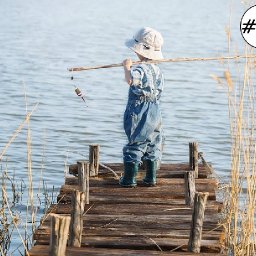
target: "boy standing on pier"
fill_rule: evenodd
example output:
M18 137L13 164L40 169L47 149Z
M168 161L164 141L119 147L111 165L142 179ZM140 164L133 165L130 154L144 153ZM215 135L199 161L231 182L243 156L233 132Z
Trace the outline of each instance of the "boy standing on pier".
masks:
M164 40L159 32L149 27L146 27L139 30L133 39L127 41L125 45L135 52L142 63L132 67L132 62L129 58L123 61L126 82L130 85L128 100L124 116L124 129L128 139L128 143L123 147L124 173L119 182L121 186L128 187L133 187L137 186L136 177L139 168L139 164L143 161L146 166L146 175L143 180L143 184L150 186L156 185L156 179L157 163L161 161L163 137L161 113L159 103L164 84L163 76L158 66L154 64L149 63L149 61L163 59L161 48Z

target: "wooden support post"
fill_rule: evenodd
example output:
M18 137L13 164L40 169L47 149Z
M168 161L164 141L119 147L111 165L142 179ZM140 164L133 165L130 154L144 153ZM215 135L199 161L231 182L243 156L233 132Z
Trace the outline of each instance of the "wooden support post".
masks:
M189 167L191 171L192 169L195 173L195 178L198 178L198 143L196 142L191 142L193 143L189 143Z
M98 176L99 166L99 150L100 146L95 144L96 145L90 145L89 148L89 159L90 167L89 165L90 171L90 176Z
M184 176L185 182L185 201L186 205L193 206L194 202L194 198L196 190L195 187L195 175L194 171L187 171L189 172L185 172Z
M75 190L72 195L71 206L72 206L71 215L71 221L69 235L69 246L76 247L81 247L81 243L83 228L83 217L85 201L85 196L84 192L82 192Z
M72 219L68 216L62 216L55 214L51 214L51 229L50 242L49 255L52 256L65 256L69 229L70 223L70 219Z
M85 204L89 204L89 162L85 161L79 161L77 162L78 166L78 184L80 188L80 191L85 193Z
M196 192L195 194L193 211L190 235L188 245L188 251L196 253L200 253L201 240L202 236L202 229L203 225L205 208L207 200L209 193Z

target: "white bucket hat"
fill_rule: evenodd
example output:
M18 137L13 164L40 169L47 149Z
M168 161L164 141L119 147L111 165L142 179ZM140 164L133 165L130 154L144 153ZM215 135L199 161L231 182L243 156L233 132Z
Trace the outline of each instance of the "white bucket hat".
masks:
M149 59L156 60L163 59L163 56L161 51L161 47L163 44L163 38L161 34L157 31L149 27L145 27L145 28L140 29L135 35L133 39L127 40L125 43L126 46L144 57Z

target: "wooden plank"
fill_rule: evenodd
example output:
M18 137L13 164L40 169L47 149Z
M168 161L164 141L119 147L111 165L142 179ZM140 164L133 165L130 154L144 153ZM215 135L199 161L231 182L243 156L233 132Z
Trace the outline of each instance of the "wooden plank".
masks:
M124 226L114 227L107 226L103 227L85 227L83 231L83 236L95 236L102 237L109 236L107 237L116 236L122 236L129 237L140 236L144 236L152 238L159 237L157 238L162 238L189 239L190 230L169 230L144 228L142 229L134 227L135 226L130 227L122 225ZM50 233L50 228L43 225L39 227L34 235L34 240L48 240ZM212 231L203 233L203 240L219 240L220 234L221 236L221 231L212 230Z
M190 170L189 163L162 163L160 167L159 172L164 171L172 172L173 171L188 171ZM107 163L103 165L105 165L109 167L115 171L122 170L123 166L123 164L121 163ZM204 172L209 172L207 168L201 164L199 164L199 172L202 171L200 172L206 171ZM77 168L74 164L73 167L74 171ZM101 169L102 171L102 168Z
M162 226L167 225L166 226L171 226L175 229L179 229L179 224L182 230L182 226L189 226L191 223L191 216L183 215L147 215L143 216L139 215L138 216L132 215L103 215L105 214L97 215L92 215L88 214L83 217L85 222L84 225L88 225L86 224L89 223L94 226L99 226L110 225L111 222L111 226L121 224L130 226L135 225L138 227L143 226L143 227L149 225L153 228L158 225ZM204 223L204 227L208 227L210 226L214 228L217 226L218 220L218 216L214 216L210 215L211 216L205 216Z
M117 185L114 187L90 187L90 197L101 197L105 198L105 196L109 197L114 196L118 199L123 197L124 199L131 198L136 198L141 196L142 194L144 198L148 198L157 199L155 198L164 199L185 199L185 189L184 185L176 186L175 185L171 187L167 186L162 186L160 192L158 187L139 187L131 189L132 188L124 188ZM60 194L58 198L62 197L65 194L67 198L66 200L70 200L70 194L79 187L75 185L63 185L60 190ZM206 190L206 192L209 192L209 200L215 200L216 198L215 192L213 191ZM93 203L93 199L92 200Z
M99 226L93 226L85 225L82 232L83 236L100 236L98 237L105 236L132 236L130 237L137 236L159 237L180 238L189 238L190 230L188 229L176 229L168 230L167 228L163 229L159 228L152 228L144 226L139 226L137 227L133 225L130 227L123 225L111 225L112 223L108 224ZM35 240L42 239L46 236L50 237L49 236L51 231L48 222L38 228L35 233ZM223 230L204 230L202 237L208 240L218 240Z
M87 247L110 248L127 249L156 250L160 247L163 250L171 250L179 248L179 250L187 250L188 239L160 238L156 238L152 239L148 237L143 237L139 236L129 237L122 236L116 237L108 237L86 236L82 236L82 247ZM219 241L215 240L201 240L201 252L220 252L220 246ZM42 244L47 244L49 240L43 240L39 242ZM37 240L36 244L39 244Z
M110 215L102 214L85 214L83 215L83 219L87 221L90 220L92 221L107 222L112 219L116 219L128 222L138 222L142 221L144 223L147 221L152 222L156 222L154 221L161 222L173 222L171 223L187 221L191 223L191 216L189 215L170 215L167 213L163 215L154 214L142 216L141 215L121 214L114 214ZM205 221L208 221L212 223L217 222L218 222L219 217L216 215L206 215L205 217ZM42 219L46 220L50 220L50 216L48 215ZM64 216L69 216L69 214L58 214L61 216L66 217Z
M161 164L160 170L158 170L157 175L160 177L178 177L182 178L184 176L184 172L189 171L189 164ZM199 178L206 178L211 174L212 174L210 170L201 164L198 166ZM120 175L122 173L123 169L123 164L119 163L106 163L108 164L103 164L109 167L118 174ZM69 173L73 175L77 176L77 165L70 165L69 168ZM100 168L99 172L99 176L109 174L109 176L113 176L113 174L105 169ZM139 175L144 171L140 170Z
M93 195L101 194L106 195L106 194L110 195L114 193L118 196L128 196L134 194L137 196L138 194L142 194L144 196L150 196L155 195L156 197L168 195L172 196L179 195L184 198L185 198L185 190L184 183L180 185L166 186L161 186L160 190L159 187L140 187L132 188L120 187L117 183L115 186L109 187L91 187L90 190L90 194ZM72 191L77 190L78 186L76 185L63 185L60 190L60 194L69 193L74 192ZM209 185L209 187L202 191L206 192L209 192L215 195L215 192L213 188Z
M175 239L165 238L166 239L158 238L154 238L153 242L152 239L145 237L135 237L133 238L129 237L129 239L126 237L106 237L103 239L100 237L96 239L93 237L86 236L82 242L84 246L97 247L111 248L115 248L146 249L153 249L157 250L159 246L163 250L170 250L174 249L178 247L181 249L186 249L187 247L188 239ZM210 240L202 240L201 247L201 252L210 252L208 251L219 252L220 250L220 246L218 241Z
M154 251L146 250L140 250L118 249L112 249L98 248L94 248L85 247L81 248L67 248L66 255L69 256L103 256L101 255L108 256L128 256L126 255L133 256L153 256L157 255L162 256L195 256L195 254L183 251L181 252L162 252L158 250ZM29 255L32 256L48 256L48 250L49 250L48 246L42 245L36 245L29 251ZM203 256L220 256L224 254L215 253L211 253L207 252L209 253L201 253L196 255Z
M135 203L148 204L152 203L157 204L174 205L178 204L183 205L185 201L184 198L177 198L179 199L173 198L161 198L161 196L153 198L147 197L143 198L139 197L126 197L128 198L122 197L118 197L115 195L104 195L104 197L103 198L101 193L100 195L94 195L90 196L91 203L107 203L111 204L122 203ZM63 203L70 203L71 201L71 197L69 194L65 195L60 195L57 197L57 201Z
M112 204L107 204L103 202L102 204L96 203L85 206L85 211L88 214L101 214L103 213L107 215L118 214L131 214L142 215L155 214L162 215L166 214L171 215L188 215L192 216L192 207L184 205L164 205L146 204L142 206L141 204L116 203L114 208ZM67 214L71 212L71 206L67 204L54 204L48 209L48 213L52 212L53 213ZM213 201L207 204L206 211L206 215L211 214L217 214L220 210L223 204Z
M138 230L146 228L149 229L160 229L167 230L165 229L180 230L190 230L191 222L191 216L183 215L151 215L143 216L121 215L92 215L88 214L83 217L84 222L83 224L84 228L95 227L93 228L103 227L101 228L108 227L117 228L127 226L137 228ZM217 229L218 225L218 217L210 215L211 216L206 216L203 228L204 231L209 231L215 229ZM47 216L42 222L45 227L49 226L49 217ZM61 215L65 217L65 214ZM221 228L219 226L219 231Z
M118 186L118 180L117 180L112 177L108 178L101 177L93 178L95 177L90 177L90 186L93 187L107 187ZM212 189L212 190L217 189L218 185L218 183L216 179L212 178L207 178L209 179L196 179L195 183L197 188L197 189L201 190ZM158 183L156 187L169 186L169 187L175 185L184 185L184 181L182 176L182 178L158 178ZM72 176L68 176L65 181L65 185L78 185L78 180L77 178ZM141 184L140 180L138 180L138 184L140 185Z

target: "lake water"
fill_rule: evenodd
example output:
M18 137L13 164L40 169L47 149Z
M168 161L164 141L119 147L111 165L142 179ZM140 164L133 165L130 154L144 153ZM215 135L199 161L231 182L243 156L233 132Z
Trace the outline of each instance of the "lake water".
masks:
M135 2L114 0L110 1L98 0L93 1L83 0L45 0L41 1L23 0L1 0L0 5L0 94L0 151L25 117L26 109L25 92L29 111L39 102L38 106L31 119L33 177L34 187L38 188L42 170L48 188L61 186L64 179L64 165L73 163L77 160L88 158L88 144L97 143L101 145L101 162L122 162L122 146L127 142L122 127L122 117L127 98L128 87L125 82L122 68L117 68L73 73L74 81L70 80L71 74L66 71L68 67L117 63L129 57L135 60L135 55L124 46L124 41L132 36L137 29L144 26L154 27L161 32L165 40L163 51L165 58L188 57L206 57L229 55L225 29L231 21L231 55L243 52L244 42L239 30L240 19L246 7L238 1L208 0L186 0L182 1L174 0L149 1L141 0ZM205 159L212 163L218 176L225 178L229 175L230 161L230 138L227 97L227 88L216 83L209 75L213 74L223 78L223 73L227 68L227 62L208 62L172 63L160 64L165 76L165 89L162 99L163 122L165 131L166 141L162 162L188 162L188 142L198 141L200 151L204 152ZM27 182L26 128L24 128L8 149L4 159L8 164L8 172L11 177L15 171L16 178ZM74 85L78 86L86 95L86 105L74 94ZM15 237L12 248L21 243L19 238ZM26 211L21 207L21 215Z

